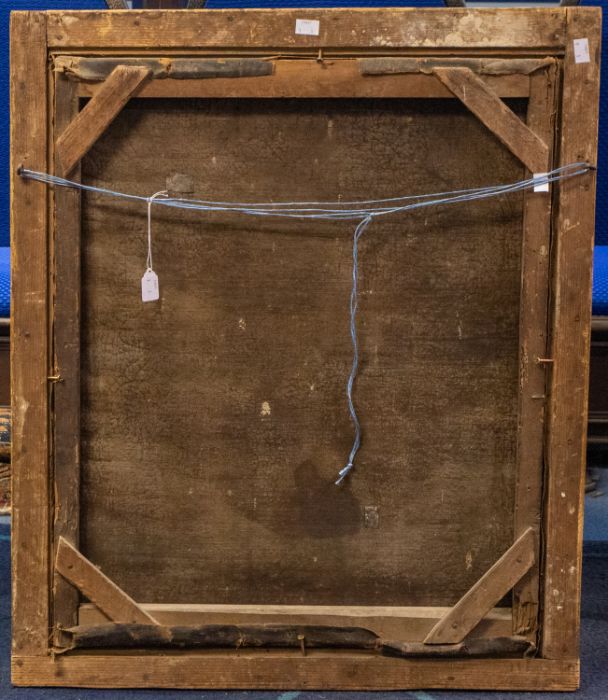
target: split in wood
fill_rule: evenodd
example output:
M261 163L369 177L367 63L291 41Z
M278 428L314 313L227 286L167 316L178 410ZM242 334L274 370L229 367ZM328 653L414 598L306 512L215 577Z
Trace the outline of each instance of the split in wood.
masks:
M456 657L529 656L536 649L529 640L519 637L475 638L457 644L435 645L384 640L370 630L358 627L267 625L236 625L166 626L138 624L106 624L97 626L79 626L60 631L60 639L64 647L58 653L80 649L140 649L144 648L167 649L210 649L225 648L238 649L249 648L300 649L305 656L306 649L334 649L371 651L386 656L404 658L431 657L435 658Z

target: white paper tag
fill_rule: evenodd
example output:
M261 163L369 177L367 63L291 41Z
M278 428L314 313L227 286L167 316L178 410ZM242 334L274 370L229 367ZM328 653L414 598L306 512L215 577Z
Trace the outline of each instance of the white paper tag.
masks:
M549 182L543 182L534 186L534 192L549 192ZM533 176L534 179L539 178L543 178L547 176L547 173L534 173Z
M141 281L142 301L145 302L155 301L159 299L159 284L158 277L152 269L147 269Z
M319 35L320 25L319 20L296 19L295 30L295 34L317 36Z
M589 45L588 38L582 38L573 40L574 51L574 55L575 63L590 63L590 58Z

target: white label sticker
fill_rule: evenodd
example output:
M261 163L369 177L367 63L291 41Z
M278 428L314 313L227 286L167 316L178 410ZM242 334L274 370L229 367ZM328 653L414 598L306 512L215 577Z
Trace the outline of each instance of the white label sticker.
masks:
M147 269L141 281L142 301L145 302L155 301L159 299L159 284L158 277L154 271L150 269Z
M575 63L589 63L590 61L589 43L587 38L583 38L579 39L575 39L573 42Z
M297 19L295 27L295 34L317 36L319 35L320 24L319 20Z
M534 186L534 192L549 192L549 182L542 182ZM536 173L532 175L534 179L541 178L546 178L548 173Z

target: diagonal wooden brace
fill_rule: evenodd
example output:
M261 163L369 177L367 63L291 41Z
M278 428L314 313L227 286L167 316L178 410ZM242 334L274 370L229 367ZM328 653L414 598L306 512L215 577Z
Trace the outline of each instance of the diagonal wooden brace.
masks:
M436 67L432 71L442 83L516 156L527 168L532 173L542 173L549 171L549 150L547 144L524 123L487 85L484 81L469 68L463 67Z
M127 103L153 74L147 67L121 66L116 67L104 82L102 86L96 94L78 114L56 141L56 152L57 158L56 171L61 176L67 176L70 172L95 143Z
M55 566L55 570L92 602L112 621L118 623L133 623L158 625L158 622L129 596L62 537L59 537Z
M477 625L482 619L513 587L530 569L535 561L535 538L533 529L529 527L503 555L450 610L431 630L424 640L424 644L456 644L461 642Z

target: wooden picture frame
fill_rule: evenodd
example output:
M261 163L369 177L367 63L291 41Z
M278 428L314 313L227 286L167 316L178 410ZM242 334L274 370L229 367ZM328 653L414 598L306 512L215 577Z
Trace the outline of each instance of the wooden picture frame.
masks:
M403 98L459 100L531 174L575 162L596 163L600 40L600 8L467 9L37 12L14 12L11 21L12 251L13 579L13 684L100 687L371 689L445 688L527 690L569 690L578 687L580 584L595 185L593 172L555 184L550 195L528 191L524 194L519 323L519 373L513 543L453 607L417 609L332 607L321 612L302 607L193 606L187 611L138 604L79 551L81 476L81 195L78 190L47 187L19 176L19 167L79 179L79 163L131 98ZM170 625L208 623L232 625L243 625L216 648L175 650L157 642ZM115 643L121 650L77 649L108 618L111 636L136 623L154 650ZM344 627L390 626L396 615L411 620L411 638L394 642L365 636L343 643ZM295 34L296 19L319 21L318 35ZM521 119L503 100L526 99L526 119ZM575 56L574 41L588 40L589 58ZM511 608L494 607L513 590ZM81 593L95 605L80 606Z

